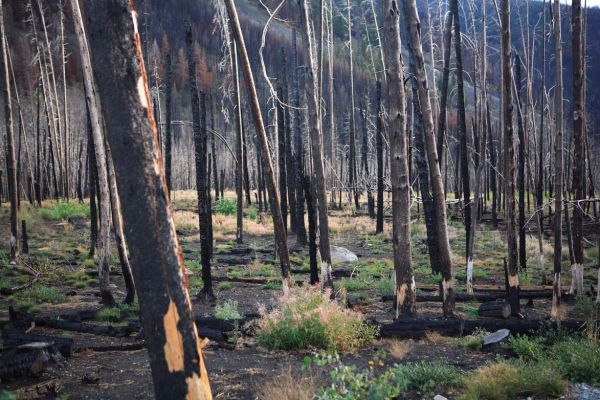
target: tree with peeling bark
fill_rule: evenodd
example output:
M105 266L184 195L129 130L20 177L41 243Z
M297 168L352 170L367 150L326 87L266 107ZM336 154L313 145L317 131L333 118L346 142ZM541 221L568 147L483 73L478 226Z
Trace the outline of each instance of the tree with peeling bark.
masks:
M90 24L90 42L94 52L94 73L99 83L99 95L103 108L112 118L107 121L107 134L114 159L117 182L122 196L126 235L131 248L131 257L141 311L142 326L147 334L146 343L149 352L156 399L211 399L212 396L197 331L193 321L189 295L183 283L185 273L182 254L175 231L172 207L169 199L161 154L158 143L158 131L150 105L150 95L142 56L140 36L137 30L137 14L132 0L93 0L86 3Z
M306 92L309 123L309 136L315 191L318 213L321 284L323 288L333 288L333 281L331 271L332 260L329 236L329 227L327 193L325 180L323 154L322 126L319 111L317 93L318 95L318 82L316 49L313 43L312 23L310 17L310 3L306 0L302 0L300 15L303 36L307 50L308 62Z
M113 306L115 301L109 287L110 257L110 196L108 180L107 157L102 128L102 113L92 66L90 52L87 42L84 25L78 1L70 0L71 6L83 72L86 102L91 122L91 135L96 163L99 203L99 232L97 246L97 261L98 265L100 290L102 303L107 306Z
M416 286L413 273L411 249L410 188L408 162L408 142L406 126L405 96L404 89L404 75L402 61L400 31L400 12L396 0L387 0L385 4L385 18L384 22L385 34L385 45L384 49L388 92L390 156L390 171L392 187L392 217L393 231L392 238L394 253L394 264L396 288L396 316L416 313Z
M515 192L516 188L515 177L515 161L513 115L513 90L512 57L510 22L510 0L501 0L501 14L502 88L503 112L504 142L504 168L505 194L507 229L508 263L508 300L511 306L512 315L518 315L520 311L519 292L518 257L516 213Z
M260 143L260 149L263 172L265 178L273 220L275 238L276 246L280 264L282 280L282 285L284 293L288 293L292 286L292 282L290 263L287 241L287 236L281 210L279 195L276 188L276 183L270 153L268 146L267 137L260 107L258 97L249 59L235 6L232 0L225 0L225 4L230 21L234 39L240 52L242 69L248 90L248 96L251 103L251 109L254 121L257 136Z
M6 160L8 189L10 201L10 264L16 264L19 256L18 235L18 202L17 169L15 151L15 145L13 125L11 88L9 74L8 51L5 30L3 1L0 0L0 40L2 40L2 54L0 57L0 71L1 77L0 81L3 93L5 109L6 145Z
M451 252L448 235L444 188L438 158L432 110L429 93L427 76L425 68L420 29L420 25L415 0L403 0L405 4L409 35L408 47L415 64L415 68L417 84L417 90L423 121L423 131L427 156L436 220L436 234L439 266L438 270L441 274L441 291L443 303L443 312L445 316L452 316L454 312L454 279Z

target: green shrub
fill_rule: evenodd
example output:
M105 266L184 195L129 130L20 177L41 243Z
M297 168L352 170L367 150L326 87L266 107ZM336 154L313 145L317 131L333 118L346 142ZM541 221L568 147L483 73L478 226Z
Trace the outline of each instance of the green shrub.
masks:
M89 218L90 213L89 205L77 202L70 202L60 201L62 202L53 203L50 207L41 209L40 214L43 219L50 220L64 220L70 218Z
M549 355L550 361L558 371L571 381L586 383L595 386L600 386L600 345L583 338L569 338L553 345L549 350Z
M270 281L272 282L268 282L263 285L262 284L262 289L267 290L280 290L282 289L282 285L280 282L274 281Z
M360 370L354 365L346 365L341 362L338 355L322 355L309 360L305 359L305 366L314 363L319 366L332 366L330 373L331 386L321 389L315 397L320 400L340 400L344 399L359 400L364 399L383 400L399 397L401 393L411 390L417 390L430 393L440 385L447 386L457 385L461 381L462 372L458 369L449 365L444 361L430 362L418 362L402 364L396 364L385 372L379 373L379 368L385 365L382 359L377 355L369 363L370 367Z
M237 211L237 205L235 200L231 199L220 199L215 203L214 210L215 208L215 213L228 216L233 215L235 215Z
M233 300L228 300L228 301L216 305L214 313L215 318L229 320L237 319L241 319L241 315L238 310L238 302Z
M220 291L227 291L232 289L232 284L229 282L221 282L217 285L217 289Z
M360 290L365 290L370 288L374 281L370 274L364 272L360 272L349 278L343 278L340 284L340 286L349 292L352 292Z
M525 396L533 396L537 398L558 397L566 392L568 384L557 371L547 364L533 363L516 363L498 362L480 368L463 379L465 390L463 400L476 400L480 399L495 400L507 400Z
M41 312L41 308L34 303L30 301L21 301L23 302L19 302L16 304L16 308L21 311L32 314L36 314L40 312Z
M117 307L113 307L115 308L105 308L99 311L97 316L98 320L105 322L117 322L121 320L121 309Z
M377 287L378 291L381 296L389 296L394 295L395 288L393 279L391 275L387 275L389 276L384 277L377 283Z
M481 337L470 335L455 340L455 345L462 348L466 348L473 351L477 351L481 349L482 345L482 342Z
M41 284L37 284L17 294L19 298L33 301L36 303L51 303L55 304L62 303L66 302L67 298L60 290L55 287L45 286Z
M534 336L518 335L515 337L511 337L509 340L509 345L512 350L521 358L525 360L533 360L537 361L542 357L544 352L543 343L543 338L539 336Z
M276 308L268 314L263 310L257 339L260 344L270 349L305 349L311 347L340 351L349 351L374 340L376 333L376 329L366 323L362 315L343 308L334 300L330 299L329 293L322 293L319 288L307 287L294 289L290 294L281 297Z

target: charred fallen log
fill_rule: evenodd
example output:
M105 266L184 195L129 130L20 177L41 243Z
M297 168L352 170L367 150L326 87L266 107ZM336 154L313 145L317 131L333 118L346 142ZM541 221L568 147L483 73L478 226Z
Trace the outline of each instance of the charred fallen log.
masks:
M461 336L468 335L479 329L484 329L487 331L496 331L502 329L508 329L513 335L520 334L530 334L543 328L548 328L560 326L560 328L575 331L579 331L583 329L585 325L585 321L573 320L560 321L560 325L549 320L533 320L511 319L504 320L494 319L487 319L467 320L456 318L446 318L418 319L400 319L390 324L384 324L379 326L380 336L384 338L411 338L416 339L424 337L427 332L436 332L446 336Z
M5 348L14 348L31 343L47 343L57 349L63 357L70 357L72 352L73 340L69 338L46 335L23 333L15 331L4 330L2 333L2 340Z

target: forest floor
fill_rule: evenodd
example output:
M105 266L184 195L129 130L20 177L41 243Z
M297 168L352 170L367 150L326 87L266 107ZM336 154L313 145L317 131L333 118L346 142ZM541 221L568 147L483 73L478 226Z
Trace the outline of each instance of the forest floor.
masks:
M0 288L9 288L28 283L32 270L40 274L39 280L29 288L9 296L0 296L0 321L8 321L8 306L41 317L51 317L79 310L97 310L93 324L125 326L129 320L137 318L137 306L100 310L95 264L88 256L90 228L88 204L47 202L39 209L22 203L20 218L27 221L30 253L21 257L20 263L29 270L8 268L9 212L5 204L0 209ZM245 245L251 249L250 255L234 256L227 254L235 244L235 207L231 209L232 201L225 201L215 207L214 225L215 253L213 264L214 287L217 300L211 304L202 303L193 296L203 287L200 277L198 219L194 192L176 192L174 196L175 222L187 267L195 315L210 316L215 314L215 308L244 315L258 312L260 307L269 308L279 300L281 286L273 248L273 229L270 217L253 206L245 208L244 231ZM30 333L51 335L74 339L74 354L57 365L53 365L37 376L0 382L0 388L17 394L19 398L43 398L48 395L72 399L144 399L153 397L152 383L146 350L120 351L88 351L91 346L137 343L135 335L119 338L33 326ZM327 374L302 371L307 356L313 356L316 351L270 351L258 345L255 338L236 332L227 343L209 342L203 349L214 398L227 399L278 398L275 389L286 386L304 394L296 398L309 398L320 386L328 384ZM358 261L334 265L334 270L353 270L353 277L336 279L337 297L365 316L381 323L391 323L394 317L393 302L383 302L381 296L393 294L391 225L388 219L383 234L374 235L375 222L363 213L357 214L351 206L341 210L331 210L330 224L333 245L347 248L358 256ZM417 361L444 361L464 371L472 371L501 357L515 357L514 353L505 345L489 350L471 350L456 339L432 334L420 340L381 339L355 352L341 355L342 362L366 369L385 354L382 371L389 365ZM504 233L484 223L476 232L474 281L476 285L504 285L503 259L506 253ZM432 275L427 252L425 227L415 208L412 230L413 257L417 286L422 290L438 284L439 276ZM465 291L465 229L458 215L449 221L449 233L455 266L458 292ZM537 239L533 233L527 238L528 270L520 275L522 286L540 285L542 277L538 258ZM532 303L522 302L524 318L549 319L551 300L536 300ZM408 390L402 398L431 398L438 393L456 399L458 388L439 386L426 391ZM586 248L585 288L596 285L597 248ZM309 271L308 250L296 248L294 235L289 236L293 269ZM436 302L418 302L419 317L441 317L441 304ZM458 302L456 309L459 316L466 319L477 318L478 302ZM120 275L111 276L114 293L118 299L124 298L124 284ZM565 306L564 318L579 318L575 300ZM544 251L549 270L552 253L550 238L544 239ZM111 266L115 272L120 270L114 248ZM294 279L305 283L310 275L295 273ZM565 246L564 271L569 272L568 250ZM562 286L568 289L570 274L565 272Z

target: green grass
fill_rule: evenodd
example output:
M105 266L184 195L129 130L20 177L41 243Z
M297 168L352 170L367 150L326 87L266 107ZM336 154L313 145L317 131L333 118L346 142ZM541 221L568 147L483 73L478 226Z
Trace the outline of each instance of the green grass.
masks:
M238 310L238 301L229 300L225 302L217 304L215 307L214 316L217 318L226 320L241 319L241 315Z
M118 306L113 308L105 308L99 311L97 317L98 320L105 322L119 322L121 319L121 310Z
M377 283L377 287L378 291L381 296L387 296L394 295L394 293L395 289L393 280L391 275L387 275L389 276L384 277Z
M217 290L222 291L227 291L232 289L232 284L229 282L219 282L217 286Z
M69 202L62 201L52 204L51 206L42 208L40 212L41 217L46 220L52 220L56 221L63 220L70 218L89 218L90 214L89 205L73 201Z
M26 300L26 301L17 302L15 306L17 310L32 314L36 314L42 311L42 309L34 303L31 301Z
M215 213L218 214L230 216L231 215L235 215L237 211L237 207L236 200L232 199L219 199L214 206Z
M267 314L263 315L259 323L260 327L257 338L259 344L269 349L276 350L287 350L315 348L339 351L350 351L374 340L377 329L366 323L362 315L343 308L334 300L330 299L329 293L323 293L318 288L308 287L294 288L290 294L279 299L274 310Z
M260 287L264 290L282 290L282 284L279 282L274 281L272 282L268 282Z
M55 304L67 302L67 297L58 289L54 287L46 286L41 284L37 284L15 295L18 298L24 300L29 300L39 304L42 303L51 303Z
M354 276L350 278L343 278L340 283L339 286L343 288L348 292L352 292L369 289L374 283L374 281L370 274L362 272L360 272Z

